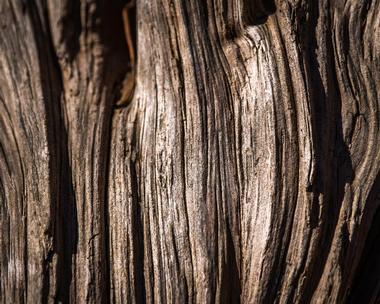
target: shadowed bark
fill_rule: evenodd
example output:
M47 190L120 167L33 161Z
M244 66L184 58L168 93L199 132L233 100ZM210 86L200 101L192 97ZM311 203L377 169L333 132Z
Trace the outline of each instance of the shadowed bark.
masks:
M137 62L135 95L126 107L115 107L131 65L121 11L127 1L73 0L0 0L0 186L0 303L9 303L292 303L378 303L380 290L379 240L380 172L380 116L379 112L380 78L379 41L380 0L297 1L231 0L139 0L131 16Z

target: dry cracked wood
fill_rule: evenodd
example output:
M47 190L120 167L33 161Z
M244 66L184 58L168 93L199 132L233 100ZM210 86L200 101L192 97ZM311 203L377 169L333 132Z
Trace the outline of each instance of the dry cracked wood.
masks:
M380 78L379 40L380 0L297 0L277 1L251 0L138 0L137 5L137 77L134 98L125 109L113 109L130 61L123 31L122 15L123 1L17 0L0 0L0 256L0 303L70 302L75 303L188 303L377 303L380 299L380 264L377 257L380 250L380 116L379 112Z

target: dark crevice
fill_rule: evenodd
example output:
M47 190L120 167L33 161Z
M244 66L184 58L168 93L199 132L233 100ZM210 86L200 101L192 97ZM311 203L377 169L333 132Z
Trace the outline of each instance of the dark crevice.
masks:
M111 177L110 174L110 161L112 142L112 112L108 117L108 121L105 128L103 128L102 136L104 143L103 151L105 155L100 159L104 159L104 170L103 191L104 199L102 207L100 211L103 215L102 230L102 238L104 249L103 247L102 253L104 256L104 263L103 276L104 280L105 288L102 295L102 300L106 303L110 303L111 295L111 262L110 239L110 231L109 224L110 226L109 205L109 181ZM100 181L103 177L99 177Z
M317 50L320 42L316 40L318 27L320 20L320 2L310 3L308 21L308 31L302 34L306 38L304 46L308 51L307 66L310 77L309 84L311 96L311 115L313 128L313 139L316 164L316 169L312 179L312 190L314 199L312 209L315 226L318 221L322 223L318 242L321 246L321 252L314 260L307 284L304 289L304 301L309 302L314 294L322 275L323 271L333 239L344 197L346 184L353 183L354 173L350 152L343 136L342 105L343 101L340 94L336 68L333 55L333 42L327 31L322 33L326 38L326 49L319 52L326 51L326 68L320 67L321 62L318 58ZM344 256L348 246L347 227L341 227L342 241L342 256ZM323 193L323 210L319 210L320 206L319 197ZM327 80L327 89L324 85L323 77ZM330 23L330 16L327 14L326 21ZM318 220L317 213L321 213L321 219ZM326 69L326 75L320 73Z
M65 8L66 12L63 16L61 20L62 24L62 39L65 39L66 43L65 44L67 47L66 52L69 62L73 60L79 52L80 44L80 37L82 30L82 26L80 12L80 5L81 7L80 1L63 1L66 6Z
M239 275L240 271L240 266L238 262L238 258L236 255L234 240L235 239L233 235L229 224L227 223L225 233L226 231L226 253L227 255L226 260L227 264L224 264L222 268L225 271L222 278L221 285L221 297L222 303L232 303L236 304L240 303L241 285L241 280Z
M50 161L51 179L50 183L52 200L50 208L51 218L51 225L48 232L51 236L53 240L52 248L48 250L44 262L44 270L42 300L46 304L49 300L48 296L53 293L50 289L50 278L55 276L50 273L52 269L51 265L54 255L57 254L56 284L57 288L55 296L57 300L63 303L68 303L72 276L71 271L72 262L71 257L76 251L78 228L78 224L76 218L76 204L74 199L70 165L68 157L68 139L63 120L61 108L61 100L63 93L63 85L62 74L53 44L52 37L48 23L49 18L45 1L38 8L33 1L29 1L27 12L29 14L33 24L34 36L38 49L41 77L42 88L44 95L47 118L48 145L51 157Z
M128 16L128 20L120 18L119 26L124 29L123 32L122 39L118 42L122 47L123 55L119 55L122 68L122 72L120 73L115 81L113 91L115 95L114 98L114 109L122 109L128 107L131 103L128 101L120 105L115 103L122 99L124 87L128 81L136 81L136 72L138 55L137 50L137 4L137 0L122 0L119 5L120 17L126 13ZM133 75L133 80L130 76Z
M108 94L107 98L113 102L119 98L121 87L120 83L124 76L131 68L131 57L129 53L123 29L122 11L124 4L131 2L121 0L103 4L100 8L102 23L105 25L100 32L103 41L109 51L107 58L110 62L110 68L106 72L106 82L113 84L112 89ZM109 202L109 182L112 177L110 169L112 150L112 124L114 112L114 105L107 103L110 107L107 108L104 127L102 131L102 143L105 145L101 148L104 153L100 158L104 163L104 171L100 173L99 180L103 193L104 200L100 211L103 215L102 232L102 244L103 248L102 253L104 256L104 270L102 268L105 287L102 296L103 301L109 303L112 297L111 282L111 252L110 225ZM133 14L129 14L133 21L136 22L135 18L136 10L132 8ZM132 30L132 34L136 36L136 32Z
M139 195L139 191L138 178L134 161L132 159L129 164L130 168L131 179L132 199L133 205L131 217L132 221L133 241L133 246L135 254L135 259L133 262L134 277L136 278L135 285L134 287L136 291L135 299L137 303L145 303L146 295L145 285L144 264L144 237L143 233L144 229L144 225L142 219L142 210ZM135 132L134 133L134 137L131 143L136 143Z
M133 0L120 0L112 8L108 7L109 12L104 15L105 22L108 26L107 32L104 33L105 44L109 46L110 51L111 63L114 68L107 71L112 79L112 88L110 98L112 102L112 109L122 109L131 105L129 104L119 106L114 103L120 99L123 86L123 82L127 74L134 68L127 39L124 31L125 27L123 23L122 14L123 9L128 6L128 10L129 24L132 36L133 47L136 51L137 41L137 10ZM144 270L144 247L142 213L139 197L138 186L138 178L135 166L134 160L130 160L124 165L129 168L132 196L132 203L131 226L133 253L130 258L134 259L127 262L132 265L134 282L130 279L129 282L135 285L130 289L135 291L135 294L130 294L131 299L134 299L138 303L145 303L146 296ZM115 115L125 115L129 112L121 111L116 112L111 113L109 124L103 138L107 141L105 148L107 152L105 159L106 169L105 177L106 175L104 202L105 247L107 264L106 267L107 276L106 287L109 298L107 300L109 303L113 291L111 289L111 264L112 254L110 230L110 224L109 203L109 181L113 178L110 168L112 162L111 157L115 154L110 150L116 147L112 143L112 132L119 129L113 130L112 125ZM135 147L137 143L135 131L131 136L132 140L131 147L124 147L127 149ZM133 56L137 57L136 52Z
M258 25L263 24L267 21L268 17L276 12L276 5L275 0L244 0L243 8L244 10L243 20L245 24L250 25Z
M367 219L370 223L369 231L366 238L360 261L359 261L357 273L353 281L352 288L349 292L347 302L348 304L363 303L378 303L377 299L380 294L380 258L379 260L380 252L380 173L378 173L371 190L366 201L366 205L370 208L377 207L372 219Z

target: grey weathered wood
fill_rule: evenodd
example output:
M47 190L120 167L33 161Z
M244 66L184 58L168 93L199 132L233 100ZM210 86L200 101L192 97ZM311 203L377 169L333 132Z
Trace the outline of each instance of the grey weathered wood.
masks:
M23 1L0 0L0 287L0 303L79 302L166 303L375 303L379 301L380 265L377 260L379 238L380 168L379 87L380 83L379 38L380 2L376 0L301 1L221 0L140 0L137 4L137 74L135 94L128 107L115 109L114 104L120 97L123 78L128 73L129 59L121 16L123 1L73 1L69 0Z

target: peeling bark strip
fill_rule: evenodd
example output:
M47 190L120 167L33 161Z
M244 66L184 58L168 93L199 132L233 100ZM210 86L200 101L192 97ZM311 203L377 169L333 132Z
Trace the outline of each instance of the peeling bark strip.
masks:
M265 1L261 0L138 0L136 9L137 51L136 89L132 100L126 108L115 109L124 78L131 68L130 46L125 40L122 11L126 1L18 0L0 0L0 186L0 303L7 303L190 303L378 303L380 299L380 265L378 261L380 238L380 113L380 42L379 38L380 0Z

